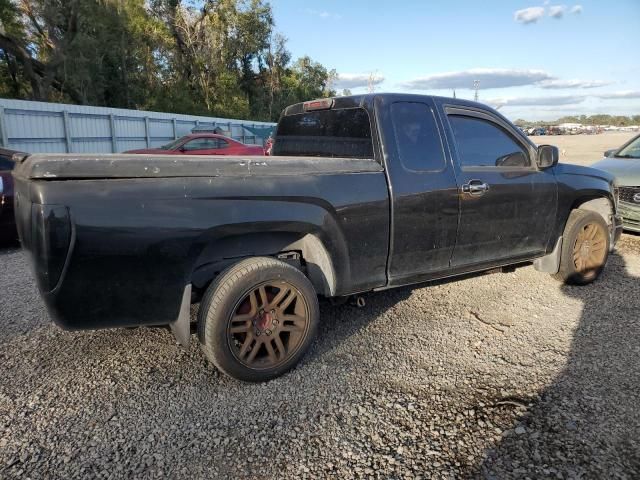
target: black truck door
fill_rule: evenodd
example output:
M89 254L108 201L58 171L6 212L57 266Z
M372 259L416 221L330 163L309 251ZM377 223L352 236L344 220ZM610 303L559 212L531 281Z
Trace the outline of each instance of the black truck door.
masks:
M390 286L418 281L449 269L449 264L455 243L459 209L458 191L452 161L445 148L441 124L431 99L406 96L376 97L376 110L383 140L384 154L391 192L392 218L388 272Z
M538 170L535 161L536 149L502 118L487 111L457 106L445 106L450 144L456 153L456 166L460 192L460 220L456 245L451 262L452 267L497 265L538 256L544 252L555 218L557 203L557 189L555 177L549 170Z

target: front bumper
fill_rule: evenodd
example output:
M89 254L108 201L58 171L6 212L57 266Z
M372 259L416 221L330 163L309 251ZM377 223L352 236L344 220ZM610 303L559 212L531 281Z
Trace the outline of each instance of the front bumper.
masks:
M640 206L621 201L620 200L618 207L618 212L622 217L622 221L624 229L636 232L640 232Z

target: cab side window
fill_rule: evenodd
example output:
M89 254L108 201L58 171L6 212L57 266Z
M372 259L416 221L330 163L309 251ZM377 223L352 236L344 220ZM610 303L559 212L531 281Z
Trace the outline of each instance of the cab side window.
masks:
M445 168L446 162L442 143L434 112L427 104L415 102L396 102L391 105L391 114L399 157L404 168L413 171L440 171Z
M448 117L453 131L458 150L461 167L529 167L531 163L527 152L511 135L494 123L473 117L458 115L449 115Z

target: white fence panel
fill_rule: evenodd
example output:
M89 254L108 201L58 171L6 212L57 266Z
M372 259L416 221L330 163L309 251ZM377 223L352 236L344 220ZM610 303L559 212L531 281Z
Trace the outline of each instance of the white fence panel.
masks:
M166 113L61 104L5 99L0 99L0 146L14 150L43 153L62 153L66 152L89 153L114 153L137 148L158 147L197 129L219 127L236 140L252 144L262 144L266 139L254 136L242 126L261 127L272 126L273 123L248 121Z

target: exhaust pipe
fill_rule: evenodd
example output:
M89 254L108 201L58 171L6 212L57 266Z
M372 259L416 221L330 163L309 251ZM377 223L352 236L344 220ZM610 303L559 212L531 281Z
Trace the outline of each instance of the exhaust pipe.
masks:
M353 299L353 303L356 307L360 308L364 308L366 306L366 302L363 296L355 296Z

